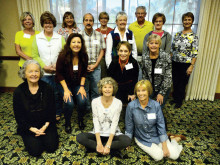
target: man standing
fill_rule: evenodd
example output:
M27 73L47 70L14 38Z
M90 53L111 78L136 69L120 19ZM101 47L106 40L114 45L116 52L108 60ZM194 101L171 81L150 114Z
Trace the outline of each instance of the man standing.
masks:
M151 22L145 20L146 14L146 7L144 6L138 6L136 9L135 16L136 14L137 21L136 21L129 25L129 30L131 30L133 32L135 39L137 47L138 55L138 56L142 56L143 44L144 38L146 34L153 30L154 26Z
M106 47L103 35L99 32L95 31L93 28L94 22L94 18L92 14L90 13L86 13L83 18L83 22L85 29L79 33L84 37L86 48L87 48L88 58L88 65L87 72L88 72L86 77L85 88L87 95L88 101L89 99L90 101L95 98L99 96L97 84L98 82L101 78L101 68L99 64L104 54L104 50ZM87 107L88 109L90 108L90 104L89 102ZM89 94L90 92L91 96L91 100L90 99Z

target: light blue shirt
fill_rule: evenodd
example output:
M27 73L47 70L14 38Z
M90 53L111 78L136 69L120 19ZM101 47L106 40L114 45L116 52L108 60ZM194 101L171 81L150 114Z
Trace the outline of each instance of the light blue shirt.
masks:
M126 110L126 114L125 121L126 129L125 134L131 138L134 136L141 143L146 146L151 147L152 143L154 143L158 144L167 140L168 138L165 127L165 123L163 114L159 103L149 98L149 101L147 106L143 109L140 104L139 100L137 99L129 103Z

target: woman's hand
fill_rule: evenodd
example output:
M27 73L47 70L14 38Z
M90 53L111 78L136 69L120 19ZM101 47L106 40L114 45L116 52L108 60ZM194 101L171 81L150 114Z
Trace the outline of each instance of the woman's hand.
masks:
M34 128L36 127L31 127L29 130L34 133L35 133L35 136L39 136L44 135L46 134L40 129Z
M134 95L128 95L128 101L131 100L131 101L135 100L136 96Z
M77 95L80 93L82 97L83 100L85 96L86 99L86 96L87 98L85 89L82 85L79 89L79 92L78 90Z
M160 94L158 94L157 97L157 102L161 103L159 104L162 105L163 103L163 99L164 97Z
M110 152L110 148L109 148L106 146L105 145L103 155L108 155Z
M189 75L192 73L193 69L193 65L190 65L187 70L186 72L188 76Z
M68 100L68 98L71 103L71 96L73 96L70 90L69 89L65 89L67 90L64 90L64 94L63 99L66 104Z
M89 72L93 72L95 70L96 66L94 65L88 65L87 70Z
M169 157L170 155L170 153L168 149L166 141L162 143L163 154L165 154L162 156L166 157Z
M56 70L56 68L55 68L51 65L47 66L43 66L45 67L43 68L46 73L54 73Z
M102 154L104 153L104 148L102 144L97 144L96 149L96 151Z

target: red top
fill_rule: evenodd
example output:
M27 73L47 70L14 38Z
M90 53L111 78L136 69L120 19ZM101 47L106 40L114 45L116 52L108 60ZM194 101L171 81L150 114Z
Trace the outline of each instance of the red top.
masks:
M102 33L105 40L105 44L106 42L107 35L113 30L113 29L109 27L107 27L107 30L102 30L99 28L98 28L95 30Z
M160 36L161 38L164 33L164 31L160 32L154 32L153 30L152 34L156 34Z

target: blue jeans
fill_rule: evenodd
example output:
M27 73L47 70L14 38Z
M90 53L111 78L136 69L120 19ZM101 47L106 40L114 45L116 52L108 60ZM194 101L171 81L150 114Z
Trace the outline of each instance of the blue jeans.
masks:
M99 97L98 89L97 84L101 78L101 69L100 65L92 72L87 72L87 74L85 84L85 88L88 100L87 98L87 110L91 109L91 107L90 102L95 98ZM90 95L91 93L91 97Z
M80 85L78 85L71 89L69 87L69 89L72 93L73 96L70 96L71 100L71 101L68 100L66 104L64 101L64 113L65 121L67 125L70 125L71 118L73 110L75 104L74 101L76 102L77 106L78 117L78 121L82 121L83 119L84 114L85 112L87 100L88 99L84 97L82 100L82 95L79 93L77 96L78 90L79 92ZM60 89L62 93L62 97L64 95L64 91L61 85L60 88Z
M46 75L42 77L41 80L47 83L53 88L55 97L56 111L56 115L61 115L63 106L62 96L60 94L58 87L59 83L58 85L55 81L55 76L53 75L49 76L51 75Z

